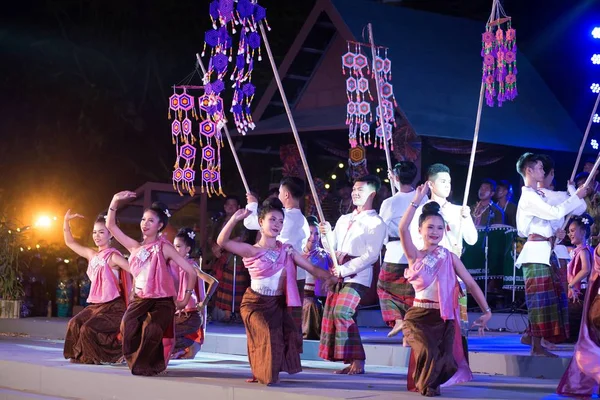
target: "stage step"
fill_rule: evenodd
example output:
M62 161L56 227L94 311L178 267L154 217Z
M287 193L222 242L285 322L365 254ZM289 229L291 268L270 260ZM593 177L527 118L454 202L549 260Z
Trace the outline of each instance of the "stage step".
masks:
M516 333L487 333L483 338L472 332L469 338L469 360L472 370L476 373L521 377L560 379L572 355L573 345L559 345L558 358L531 357L527 346L521 345L519 341L520 335ZM367 358L367 365L397 368L407 368L410 353L410 349L402 347L402 337L386 338L390 328L369 328L361 327L360 330ZM43 338L55 340L63 340L68 320L56 318L46 319L30 318L26 319L0 319L0 334L17 337L21 335L32 338ZM215 324L209 325L202 352L224 354L238 356L247 356L247 344L243 324ZM523 316L507 314L496 315L490 324L491 328L508 328L514 331L518 331L525 326ZM305 340L301 357L303 361L322 361L318 356L318 341ZM480 314L472 314L472 320Z
M170 363L165 375L150 378L146 377L132 376L127 366L104 366L72 364L62 358L62 342L27 338L0 338L0 387L8 388L9 399L35 399L135 400L176 399L255 400L334 400L346 399L385 400L416 399L419 395L406 392L406 369L366 365L366 375L334 375L333 370L339 368L341 364L318 361L303 361L303 373L292 375L280 374L281 384L271 387L243 382L251 373L246 357L200 352L194 360L175 360ZM523 400L547 398L554 392L558 381L500 376L476 375L473 382L442 389L441 399L503 399L516 398ZM15 397L22 394L29 397Z
M63 400L74 399L72 398L51 396L22 391L5 388L0 387L0 400Z

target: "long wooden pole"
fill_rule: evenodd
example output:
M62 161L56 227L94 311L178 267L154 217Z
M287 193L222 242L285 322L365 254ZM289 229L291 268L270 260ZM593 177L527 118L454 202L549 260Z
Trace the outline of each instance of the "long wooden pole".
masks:
M261 20L258 24L271 67L272 67L274 78L281 96L282 100L290 125L300 156L312 194L319 218L321 222L326 222L313 178L309 168L304 150L301 143L296 125L290 108L289 103L282 84L277 67L275 63L269 43L264 25ZM335 267L338 267L337 257L333 245L332 235L331 233L324 238L329 245L325 247L329 248L328 249Z
M589 119L587 127L580 146L579 150L571 176L570 181L574 181L579 165L583 151L587 142L588 135L590 131L593 121L594 115L595 115L600 102L600 92L599 92L593 109Z
M371 22L367 26L370 45L372 53L372 70L375 80L379 110L378 116L379 122L382 132L382 136L388 171L392 171L391 158L389 144L387 138L386 126L385 122L383 102L382 100L381 85L376 67L376 51ZM397 190L392 179L390 181L391 192L393 196Z
M231 150L243 184L246 191L246 193L250 193L250 189L248 184L242 167L232 140L226 123L228 122L224 119L223 129ZM199 54L196 52L196 58L199 65L204 75L206 75L207 72ZM223 115L225 115L225 111L223 111Z

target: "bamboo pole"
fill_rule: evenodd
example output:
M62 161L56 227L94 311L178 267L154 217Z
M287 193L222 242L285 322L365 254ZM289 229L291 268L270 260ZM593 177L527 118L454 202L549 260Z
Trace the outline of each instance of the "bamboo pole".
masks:
M386 159L387 167L388 171L392 171L391 157L389 145L386 134L385 123L384 110L381 91L381 84L379 79L379 75L376 69L376 50L371 23L368 23L367 27L370 45L372 53L372 71L375 77L375 82L376 86L379 109L378 117L380 126L382 131L382 137ZM391 194L394 195L396 190L393 179L390 179Z
M261 20L258 24L267 54L273 73L290 125L301 159L317 211L319 219L322 223L326 222L324 215L314 182L312 175L309 168L304 150L301 143L296 125L282 83L277 67L274 60L264 25ZM338 267L337 257L333 248L332 232L324 237L325 240L328 244L328 248L335 268Z
M248 184L242 167L232 140L226 123L226 119L224 118L223 130L228 141L231 150L243 184L246 191L246 193L250 193L250 189ZM200 55L196 52L196 58L199 65L204 75L206 75L206 69L201 59ZM223 110L223 115L225 115L225 110Z
M574 180L577 172L583 151L587 142L588 135L590 131L593 122L593 118L596 113L598 107L600 102L600 92L599 92L593 109L589 119L587 127L580 146L579 150L571 176L570 181Z

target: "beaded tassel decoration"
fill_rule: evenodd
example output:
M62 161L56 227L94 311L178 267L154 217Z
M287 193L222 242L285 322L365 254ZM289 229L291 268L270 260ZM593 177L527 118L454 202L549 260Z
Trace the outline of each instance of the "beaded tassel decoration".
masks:
M351 44L349 41L348 46L348 52L342 56L342 73L348 76L346 80L346 92L348 100L346 124L349 128L349 142L352 148L356 147L359 144L367 145L371 144L370 131L370 125L373 120L371 105L367 99L373 101L369 86L369 81L367 78L369 74L368 60L361 52L361 48L359 44L354 44L353 52L351 49Z
M506 101L511 101L515 99L518 94L517 89L517 77L516 54L517 50L516 41L516 30L511 27L511 17L503 17L490 22L486 25L486 30L482 35L482 46L481 55L483 59L482 80L485 86L485 90L486 104L490 107L494 107L496 100L499 107Z
M378 47L376 50L375 71L373 71L373 78L378 79L381 92L382 104L376 108L377 115L379 115L380 109L383 106L384 128L382 128L378 117L376 118L377 124L376 132L375 147L384 148L384 140L388 141L390 145L390 150L393 150L393 146L392 135L393 127L397 127L394 110L397 104L393 91L393 86L391 83L391 62L387 55L387 48Z
M183 89L183 93L177 93L175 86L173 94L169 99L169 119L173 119L171 126L171 131L172 141L176 148L176 159L172 176L173 187L182 196L182 190L186 191L193 196L195 192L195 172L194 168L196 152L194 145L196 140L192 132L192 120L189 115L195 120L197 119L194 97L188 94L186 87L178 87Z
M214 0L210 3L209 12L212 22L212 29L205 33L205 41L202 56L204 56L207 46L211 48L211 57L208 70L204 78L205 85L210 85L211 91L220 96L221 91L225 89L223 79L228 73L229 64L234 60L232 44L234 35L239 32L239 37L234 67L229 77L233 84L233 98L230 110L233 115L235 126L241 134L246 134L249 129L255 129L251 114L251 105L255 92L255 87L251 82L255 56L261 61L261 37L258 31L258 25L262 20L270 31L266 18L266 9L258 4L255 0ZM216 70L216 76L212 75ZM207 95L211 93L207 89Z

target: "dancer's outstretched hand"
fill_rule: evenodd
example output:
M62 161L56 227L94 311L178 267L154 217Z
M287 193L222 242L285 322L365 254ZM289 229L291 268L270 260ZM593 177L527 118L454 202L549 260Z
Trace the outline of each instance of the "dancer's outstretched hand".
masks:
M76 213L71 213L71 212L70 208L66 213L64 219L65 221L69 221L76 218L84 218L84 216L80 214Z
M415 195L413 201L414 203L419 204L420 204L423 198L427 195L429 191L429 186L426 184L422 184L424 185L419 185L415 190Z
M130 191L120 191L122 192L116 193L113 197L113 201L118 202L129 199L136 198L137 196L138 195L134 192Z
M235 220L236 221L242 221L252 213L251 211L245 208L244 208L236 211L231 218Z
M485 331L485 330L489 329L487 327L487 323L491 318L493 313L489 312L484 314L483 314L473 323L472 327L478 327L478 331L480 336L483 336Z

